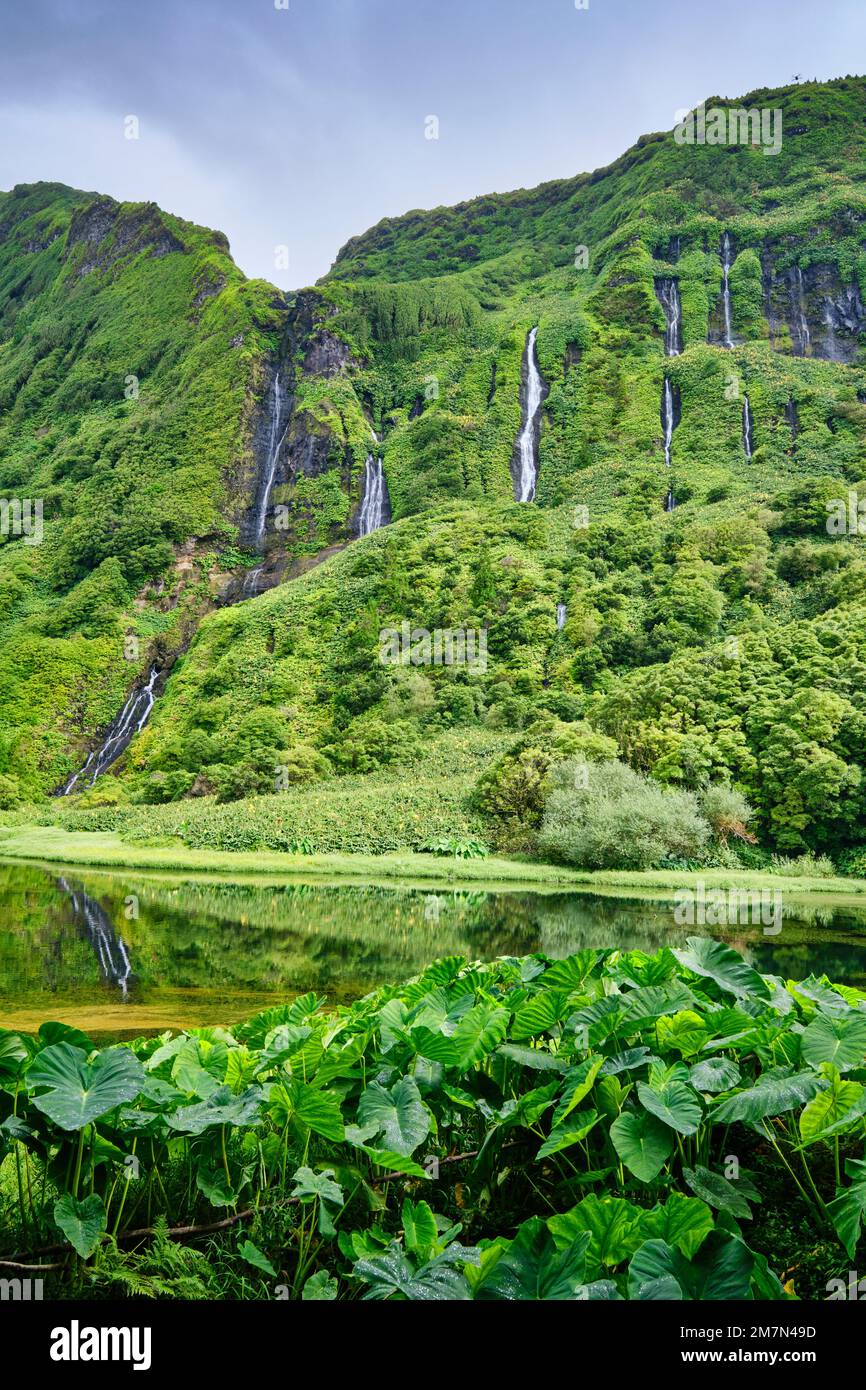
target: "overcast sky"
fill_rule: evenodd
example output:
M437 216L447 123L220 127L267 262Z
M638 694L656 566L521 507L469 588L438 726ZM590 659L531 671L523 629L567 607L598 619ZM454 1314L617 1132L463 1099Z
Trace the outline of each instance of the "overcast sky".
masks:
M54 180L132 200L151 200L190 220L224 230L241 269L293 289L325 274L342 244L383 217L567 176L608 163L643 133L672 127L676 112L712 95L739 96L760 86L786 84L796 75L824 79L866 69L866 0L588 0L490 0L0 0L0 188L38 180ZM124 119L134 114L139 120L139 139L125 139ZM289 269L277 268L275 247L288 246ZM439 139L425 139L430 115L439 120Z

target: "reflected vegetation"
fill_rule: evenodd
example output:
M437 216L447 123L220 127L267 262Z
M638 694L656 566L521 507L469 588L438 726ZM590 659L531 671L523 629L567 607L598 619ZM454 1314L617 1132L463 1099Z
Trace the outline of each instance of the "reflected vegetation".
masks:
M333 1002L347 1002L380 985L408 978L437 956L456 954L482 959L540 951L557 958L586 947L654 950L679 943L702 929L676 926L671 901L570 892L430 891L390 886L330 886L136 875L0 864L0 1026L33 1029L48 1016L79 1025L100 1036L126 1036L173 1027L231 1023L274 1001L313 989ZM781 933L768 938L757 925L704 930L730 942L761 970L795 978L824 973L839 981L866 986L866 904L786 902Z

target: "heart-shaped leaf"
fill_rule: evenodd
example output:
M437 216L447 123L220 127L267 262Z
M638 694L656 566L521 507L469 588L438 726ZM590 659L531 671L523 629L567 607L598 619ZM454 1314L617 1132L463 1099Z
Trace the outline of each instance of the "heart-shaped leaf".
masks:
M360 1097L358 1108L358 1123L363 1128L375 1123L373 1134L381 1133L386 1147L398 1154L410 1156L430 1131L430 1114L422 1100L416 1083L412 1077L402 1077L389 1090L376 1081L367 1087Z
M647 1111L626 1111L613 1122L610 1129L610 1136L618 1155L627 1168L641 1181L650 1182L657 1176L674 1147L674 1138L671 1129Z
M26 1075L29 1090L46 1087L45 1091L33 1097L33 1104L63 1130L78 1130L120 1105L131 1102L140 1094L145 1082L145 1072L140 1062L128 1048L120 1047L111 1048L98 1054L92 1063L87 1062L86 1055L82 1050L67 1043L57 1043L46 1048L36 1056Z
M94 1193L79 1201L67 1192L55 1202L53 1214L55 1223L82 1259L86 1259L93 1253L107 1227L106 1213L102 1198Z

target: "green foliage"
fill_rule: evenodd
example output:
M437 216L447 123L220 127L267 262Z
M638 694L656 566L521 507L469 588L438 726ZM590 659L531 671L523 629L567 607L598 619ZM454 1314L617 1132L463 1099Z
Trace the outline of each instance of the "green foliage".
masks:
M598 869L622 868L643 870L671 860L694 860L703 857L709 837L709 825L701 814L697 798L692 793L664 788L623 764L615 761L599 764L568 760L555 767L538 842L543 852L555 860L583 868Z
M19 1250L38 1240L46 1184L56 1225L79 1257L53 1284L56 1294L74 1293L83 1277L93 1286L133 1295L198 1297L226 1282L235 1296L258 1296L259 1280L279 1280L293 1298L443 1299L782 1298L786 1295L759 1245L754 1207L783 1202L786 1218L811 1222L840 1244L839 1260L854 1259L861 1239L864 1090L863 993L821 979L794 983L760 975L731 948L693 937L682 952L586 951L557 962L541 954L479 966L457 956L433 962L411 981L328 1012L313 994L237 1025L139 1040L99 1051L76 1031L47 1024L38 1038L0 1035L0 1097L17 1098L2 1170L30 1173L9 1238ZM215 1210L245 1212L246 1229L211 1237L208 1252L171 1246L168 1223L207 1228ZM153 1243L122 1255L114 1240L136 1225L145 1199L153 1225ZM83 1085L74 1113L45 1103L46 1090L63 1091L70 1066ZM685 1009L702 1036L700 1060L684 1063L678 1022ZM747 1153L760 1144L760 1171L729 1170L726 1155ZM744 1221L756 1225L748 1245L741 1230Z

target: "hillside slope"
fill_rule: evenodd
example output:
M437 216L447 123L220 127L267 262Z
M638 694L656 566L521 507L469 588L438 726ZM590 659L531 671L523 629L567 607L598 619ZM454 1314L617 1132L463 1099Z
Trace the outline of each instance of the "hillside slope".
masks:
M350 242L320 285L287 298L240 277L217 238L152 211L120 210L119 221L159 219L156 245L144 231L98 238L100 201L59 189L17 192L28 213L0 243L0 454L7 493L25 485L59 502L41 548L14 541L0 550L10 615L33 647L29 684L3 656L2 710L8 796L52 787L81 757L61 710L73 705L87 734L121 707L126 630L190 632L214 600L229 605L205 618L130 751L81 803L256 793L395 763L408 783L437 730L480 725L516 739L539 715L610 736L632 764L682 786L730 776L756 805L761 838L782 848L842 848L857 842L863 806L865 575L858 525L828 535L828 502L866 494L866 126L866 79L754 93L734 106L779 108L785 133L777 155L746 145L678 145L670 132L646 137L608 169L525 191L389 220ZM486 628L487 669L381 664L380 629ZM87 327L89 397L75 396L80 365L64 342L39 352L51 303L73 304L76 324L116 297L127 306L123 332L103 309L104 339ZM545 392L536 435L537 503L515 503L518 436L525 419L532 328ZM363 528L374 460L382 458L389 525L333 555ZM86 214L102 259L92 270L74 228ZM141 397L133 409L115 389L143 361ZM50 420L75 407L79 434L52 436ZM199 312L194 303L204 273L217 289ZM15 294L28 255L41 258ZM192 556L197 584L177 575ZM145 514L147 541L128 531ZM36 723L38 752L21 735Z

